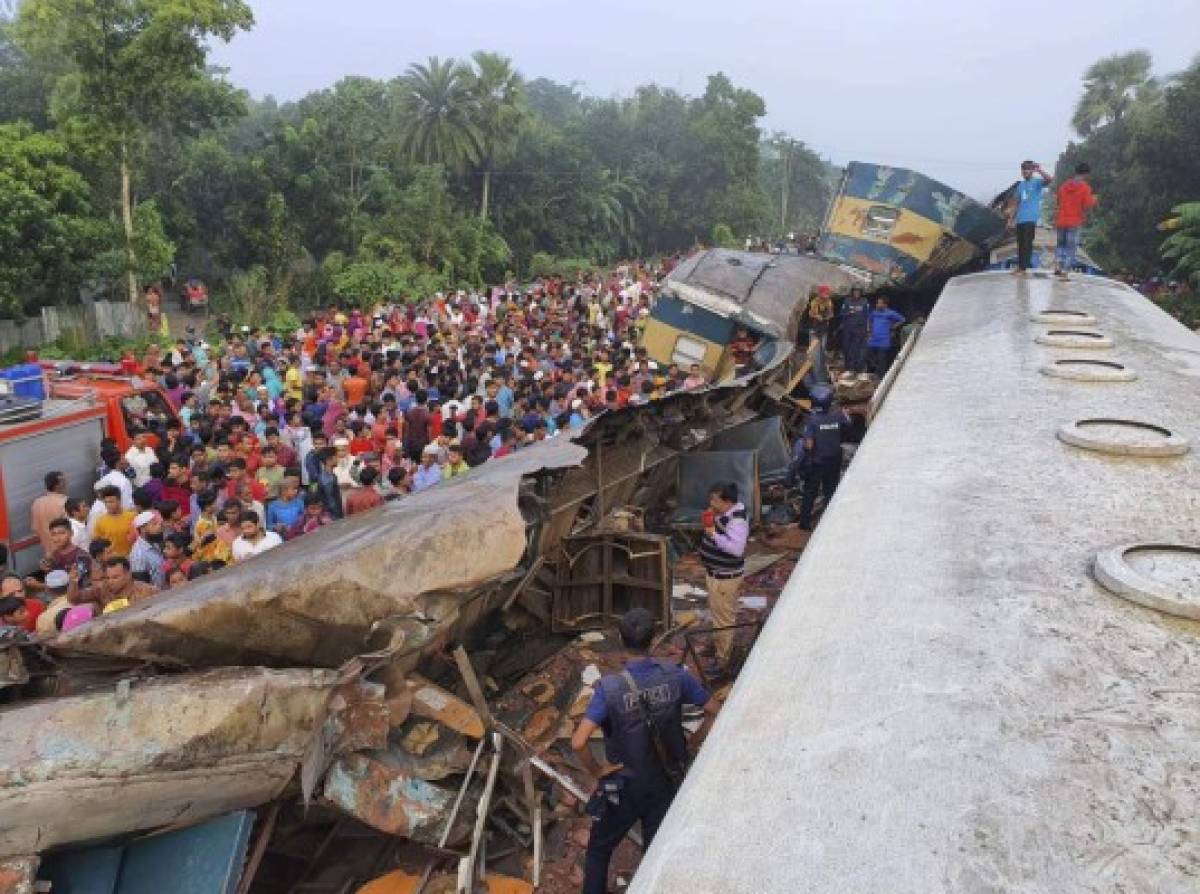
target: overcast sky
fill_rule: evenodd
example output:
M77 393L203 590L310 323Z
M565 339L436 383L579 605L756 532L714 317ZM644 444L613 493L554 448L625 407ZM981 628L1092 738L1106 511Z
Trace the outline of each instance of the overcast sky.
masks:
M524 75L577 83L585 93L612 97L651 81L692 94L702 92L707 74L720 70L766 99L765 130L783 129L838 163L856 159L916 168L980 198L1013 181L1020 159L1030 156L1050 167L1071 136L1068 124L1086 66L1103 55L1141 48L1151 51L1160 74L1180 70L1200 51L1199 0L1059 0L978 4L963 0L843 0L775 2L760 0L442 0L435 2L392 0L251 0L258 21L253 31L215 48L215 62L230 67L232 80L257 95L292 100L350 74L389 78L430 55L464 57L477 48L507 53Z

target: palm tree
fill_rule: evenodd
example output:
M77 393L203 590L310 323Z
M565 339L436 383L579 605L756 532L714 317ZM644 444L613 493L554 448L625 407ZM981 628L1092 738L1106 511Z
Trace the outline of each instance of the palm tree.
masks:
M1108 123L1119 121L1135 103L1153 99L1159 95L1160 83L1150 74L1152 59L1148 52L1140 50L1106 57L1096 62L1086 70L1084 80L1084 91L1077 105L1071 124L1080 135L1086 137L1098 128Z
M441 164L452 170L460 170L482 158L481 134L476 123L477 107L472 87L474 79L469 68L454 60L442 61L432 56L426 64L412 64L397 84L397 98L401 119L400 151L411 161L428 164Z
M476 66L472 78L472 91L475 102L475 124L480 136L481 151L480 160L483 175L480 214L483 219L488 216L493 171L497 155L514 140L516 128L525 113L524 79L512 66L511 60L497 53L478 51L471 56Z
M637 231L637 219L640 215L644 190L641 185L607 169L601 169L599 181L590 195L591 217L595 225L609 236L614 238L623 246L632 247L636 241Z

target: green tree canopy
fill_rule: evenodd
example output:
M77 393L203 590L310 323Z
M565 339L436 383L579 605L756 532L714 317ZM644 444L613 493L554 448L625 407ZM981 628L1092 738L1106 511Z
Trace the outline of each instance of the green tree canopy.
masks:
M56 303L73 297L86 274L86 268L103 240L105 222L92 216L85 179L69 166L67 145L50 133L35 133L29 124L0 124L0 310L7 316L17 316L42 304Z
M144 135L168 117L181 118L180 101L196 110L211 108L207 102L193 102L206 79L206 40L213 38L227 40L254 22L248 5L242 0L24 0L15 32L25 51L35 58L60 58L69 65L68 72L57 79L51 107L56 121L82 130L93 144L108 151L119 172L119 193L130 300L137 301L133 171L133 157Z

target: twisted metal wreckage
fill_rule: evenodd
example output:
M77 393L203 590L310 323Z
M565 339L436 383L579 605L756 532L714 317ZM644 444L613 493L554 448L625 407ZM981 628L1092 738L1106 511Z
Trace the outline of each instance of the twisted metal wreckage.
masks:
M735 381L599 415L581 432L538 443L453 481L334 524L252 560L46 641L0 647L0 689L23 698L0 711L0 859L10 872L30 877L38 861L23 859L66 845L173 827L295 796L338 809L375 828L439 848L463 844L481 825L501 758L497 747L488 773L470 777L495 727L464 652L458 654L470 702L415 675L421 662L463 641L491 613L519 607L548 627L564 626L554 567L572 537L595 530L614 508L658 505L674 487L679 456L704 447L719 433L752 419L805 360L782 338L765 368ZM440 761L411 744L411 717L425 717L447 736L456 758ZM536 757L510 729L506 771L527 774ZM468 740L479 741L465 781L458 782L471 751Z

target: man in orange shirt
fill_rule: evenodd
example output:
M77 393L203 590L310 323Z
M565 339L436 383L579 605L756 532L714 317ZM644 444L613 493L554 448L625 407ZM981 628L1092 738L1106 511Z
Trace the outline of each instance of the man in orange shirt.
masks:
M1080 231L1085 221L1087 211L1096 205L1098 201L1087 182L1090 172L1089 164L1081 163L1075 168L1075 175L1062 184L1058 190L1056 219L1057 239L1055 275L1065 280L1074 264L1080 240Z
M362 375L356 368L353 374L343 380L342 387L347 406L353 408L358 408L362 403L370 384L369 380Z

